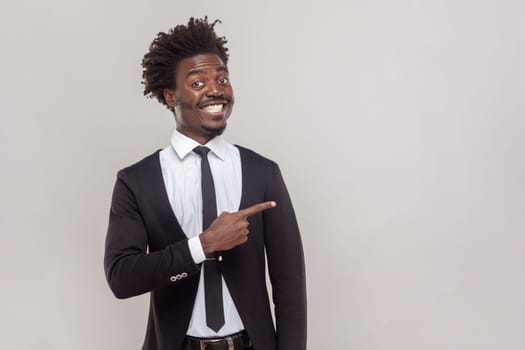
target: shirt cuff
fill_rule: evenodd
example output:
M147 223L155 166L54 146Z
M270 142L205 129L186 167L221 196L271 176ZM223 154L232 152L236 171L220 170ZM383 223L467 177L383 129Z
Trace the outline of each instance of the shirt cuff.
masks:
M191 238L188 240L188 244L191 255L195 263L195 264L199 264L205 261L206 257L203 250L200 240L199 236L198 236Z

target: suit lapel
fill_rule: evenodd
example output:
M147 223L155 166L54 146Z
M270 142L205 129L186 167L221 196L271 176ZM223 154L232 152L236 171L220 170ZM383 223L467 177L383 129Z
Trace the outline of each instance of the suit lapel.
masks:
M247 196L246 191L250 188L248 182L250 177L248 173L249 169L249 167L247 167L247 162L246 155L243 148L237 145L235 145L239 150L240 154L241 164L241 179L242 183L241 192L241 198L239 206L239 210L247 205L245 204Z
M148 165L147 185L150 190L148 203L151 207L151 210L148 210L151 215L154 215L159 231L168 233L173 236L174 242L187 238L183 230L174 213L170 203L162 174L160 163L160 150L158 150L153 154L151 156L151 160Z

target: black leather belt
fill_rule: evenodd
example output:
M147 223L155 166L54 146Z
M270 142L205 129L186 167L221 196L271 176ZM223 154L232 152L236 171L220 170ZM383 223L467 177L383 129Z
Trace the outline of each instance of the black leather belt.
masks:
M241 350L249 348L252 346L250 339L245 331L240 332L225 337L215 338L199 338L188 336L186 337L181 350Z

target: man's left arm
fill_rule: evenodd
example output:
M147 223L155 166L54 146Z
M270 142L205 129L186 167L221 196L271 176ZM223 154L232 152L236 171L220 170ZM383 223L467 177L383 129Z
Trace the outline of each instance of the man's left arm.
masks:
M273 200L277 202L277 206L271 210L263 212L264 224L264 231L266 251L275 307L277 342L277 349L282 350L306 350L307 318L305 270L303 248L295 213L279 167L275 164L272 176L265 193L266 200Z

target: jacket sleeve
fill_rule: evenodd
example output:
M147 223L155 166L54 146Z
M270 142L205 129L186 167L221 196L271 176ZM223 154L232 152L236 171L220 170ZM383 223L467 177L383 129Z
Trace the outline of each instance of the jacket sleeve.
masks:
M200 268L194 262L190 253L187 240L183 240L169 245L158 251L152 252L147 252L148 238L148 233L146 228L133 191L126 182L124 173L120 170L114 188L111 205L108 228L105 245L104 266L107 280L111 289L117 298L126 298L142 294L158 288L179 283L189 276L198 272Z
M277 349L282 350L306 350L307 319L305 269L303 249L298 226L293 207L285 184L278 166L275 164L272 179L268 184L265 201L273 200L277 202L277 207L263 212L266 251L275 307L277 342Z

